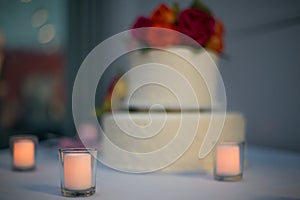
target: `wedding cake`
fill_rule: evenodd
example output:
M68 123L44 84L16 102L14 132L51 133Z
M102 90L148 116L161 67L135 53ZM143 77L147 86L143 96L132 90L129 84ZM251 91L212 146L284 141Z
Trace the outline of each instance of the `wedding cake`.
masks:
M118 110L112 109L111 113L103 115L101 119L104 133L101 144L100 156L102 163L121 171L140 173L158 170L172 172L201 171L212 173L213 169L213 152L216 144L226 141L245 142L245 121L242 114L234 112L226 112L226 99L225 92L217 92L225 88L219 88L221 80L217 65L219 54L223 48L220 38L223 33L222 27L219 21L215 20L207 10L200 10L204 7L194 3L191 8L178 13L163 4L156 9L150 19L143 17L139 18L133 28L148 27L159 27L157 28L142 29L140 34L133 32L136 39L142 40L155 48L132 51L129 55L128 61L130 69L122 76L122 81L126 80L127 90ZM166 31L175 27L182 33L189 36L205 48L196 48L179 34ZM198 26L201 38L189 31ZM199 17L198 21L190 21ZM179 39L184 45L178 43Z
M213 150L203 158L199 159L199 151L210 125L224 117L225 120L221 130L220 136L216 142L230 141L241 142L245 141L245 122L242 114L234 112L224 113L210 110L211 106L211 99L206 86L199 74L193 72L189 63L180 60L180 58L154 50L153 52L146 52L145 54L138 52L132 54L130 59L133 68L138 67L141 68L125 76L128 86L128 91L124 101L123 107L124 111L115 111L102 117L102 121L105 134L110 142L104 141L101 145L102 160L119 170L129 171L144 172L148 167L147 163L144 165L138 162L134 155L126 156L120 156L119 152L114 151L109 148L111 142L119 148L129 152L142 153L153 152L163 148L179 134L185 134L195 131L196 135L190 145L182 155L173 162L160 169L163 171L173 172L192 171L203 171L212 173L213 167ZM164 79L171 83L181 84L176 78L176 76L165 74L160 71L161 63L175 68L189 80L192 90L197 92L194 97L196 101L190 101L193 97L188 93L186 88L180 88L176 91L176 95L184 98L176 99L166 86L147 84L143 85L143 81L148 80L152 83L159 83ZM213 62L208 60L212 54L212 59L217 63L217 55L203 52L194 52L188 48L182 47L183 48L176 47L175 50L184 54L189 59L198 60L203 67L213 69ZM167 155L161 155L161 158L153 161L163 163L168 161ZM210 70L210 78L216 81L216 71ZM177 145L172 147L175 153L180 148L180 141ZM215 88L211 95L216 95ZM129 108L134 110L130 112L126 112ZM160 65L152 61L159 61Z

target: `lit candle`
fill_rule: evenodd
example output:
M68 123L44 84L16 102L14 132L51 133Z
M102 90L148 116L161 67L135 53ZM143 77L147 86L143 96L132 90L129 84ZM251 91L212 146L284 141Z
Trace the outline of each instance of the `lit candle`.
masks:
M240 158L240 149L238 145L221 145L217 147L216 158L216 173L220 175L237 175L241 173Z
M35 162L35 158L34 154L35 150L35 146L33 141L28 139L21 139L23 140L18 140L14 142L13 153L13 158L14 166L16 167L25 168L29 168L34 166Z
M30 170L35 168L35 155L37 139L35 136L31 135L18 135L16 136L12 136L11 139L11 146L13 161L13 169L18 170Z
M75 153L64 154L63 166L64 174L64 180L65 186L67 189L74 190L84 190L92 187L92 174L91 159L91 155L89 154Z
M61 189L62 196L73 197L85 197L90 196L94 194L96 189L96 167L97 149L93 148L60 148L58 151L59 155L60 167Z
M215 149L214 170L214 179L222 181L239 181L242 179L243 175L243 162L244 142L242 141L240 142L224 142L220 144L217 145Z

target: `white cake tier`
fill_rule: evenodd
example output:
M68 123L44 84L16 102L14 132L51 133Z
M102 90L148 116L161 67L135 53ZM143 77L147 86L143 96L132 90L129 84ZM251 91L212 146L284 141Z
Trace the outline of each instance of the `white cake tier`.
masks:
M105 134L113 144L124 150L131 152L142 153L154 152L166 148L171 148L166 146L173 140L177 140L176 135L184 134L184 137L174 145L172 146L171 153L167 155L163 153L156 157L148 163L146 159L144 163L137 162L135 155L121 155L116 151L112 150L111 145L107 140L102 140L100 156L103 162L119 170L143 172L149 170L149 165L158 166L162 163L167 163L170 159L171 154L182 150L182 146L186 143L185 139L189 137L188 134L194 131L196 135L191 142L191 144L176 161L162 169L164 171L174 172L191 171L205 171L211 173L213 170L213 151L210 151L206 158L199 159L199 151L211 122L211 113L207 112L195 113L190 112L182 113L160 113L156 112L148 113L131 113L129 118L126 113L119 112L113 115L109 114L102 118ZM241 142L245 140L245 124L243 116L237 113L227 113L223 128L221 128L221 134L218 142L227 141L234 141ZM216 121L220 120L224 115L215 113ZM133 126L132 120L137 126Z
M129 62L131 70L126 77L128 84L128 91L127 96L125 99L125 107L131 106L130 107L142 109L148 109L155 104L160 104L167 109L185 109L189 110L200 109L209 109L212 107L211 98L216 98L217 72L217 68L218 56L214 52L206 51L202 49L196 49L188 47L172 47L161 50L136 51L131 53ZM208 89L207 80L209 82L210 94Z

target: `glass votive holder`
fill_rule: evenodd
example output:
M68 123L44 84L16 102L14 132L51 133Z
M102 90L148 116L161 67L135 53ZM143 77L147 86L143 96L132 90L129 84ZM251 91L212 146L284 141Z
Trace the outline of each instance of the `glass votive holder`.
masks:
M58 153L59 153L60 168L61 190L61 195L69 197L85 197L90 196L94 194L96 189L96 166L97 150L93 148L60 148Z
M239 181L242 179L243 175L244 152L244 142L222 142L215 147L214 166L214 178L215 180L224 181Z
M13 170L22 171L27 171L34 170L36 165L35 164L35 159L36 151L38 140L36 136L32 135L16 135L10 137L10 146L12 157L12 168Z

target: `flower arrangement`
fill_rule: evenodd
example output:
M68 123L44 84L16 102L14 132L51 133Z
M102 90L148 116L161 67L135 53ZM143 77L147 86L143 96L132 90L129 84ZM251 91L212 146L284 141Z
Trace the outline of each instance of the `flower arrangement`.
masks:
M134 38L141 42L145 43L146 45L164 47L174 45L194 45L186 41L181 41L183 38L177 33L175 31L182 33L190 37L203 47L211 50L219 54L223 53L224 46L223 43L224 27L221 21L217 19L207 7L198 0L195 0L188 8L180 9L179 5L175 2L171 8L165 4L161 4L156 8L154 10L149 17L143 16L138 17L132 26L132 30L131 32ZM104 98L102 106L96 110L96 115L101 116L105 113L111 111L112 103L113 101L117 101L125 96L127 89L127 83L117 75L112 81ZM142 31L135 31L136 28L143 28L146 27L159 27L164 29L145 29L146 32ZM114 99L112 94L114 90ZM167 31L169 30L175 30L173 31Z
M165 4L159 5L152 13L150 17L140 16L138 17L132 27L133 29L137 28L148 27L158 27L177 31L186 35L194 39L198 43L205 48L212 50L220 54L223 52L224 47L223 43L224 27L221 21L214 17L214 16L210 10L198 0L195 0L190 7L181 10L178 4L174 3L172 8ZM146 34L138 34L133 31L132 33L135 38L149 45L158 46L168 46L172 45L183 44L184 42L179 39L178 34L172 34L172 31L160 32L156 31L152 29L148 29Z

